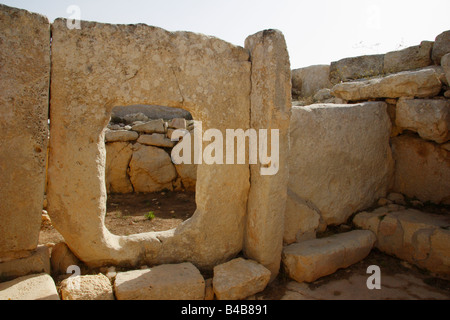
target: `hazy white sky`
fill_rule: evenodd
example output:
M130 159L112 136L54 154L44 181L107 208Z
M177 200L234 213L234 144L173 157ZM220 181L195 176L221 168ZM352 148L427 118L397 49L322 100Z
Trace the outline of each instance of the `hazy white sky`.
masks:
M81 19L109 23L121 23L128 24L143 23L174 31L180 30L197 32L217 37L243 47L246 36L268 28L281 30L285 35L293 69L316 64L326 64L347 57L369 54L383 53L405 47L419 44L423 40L434 40L439 33L450 29L450 0L314 0L148 0L0 0L1 3L46 15L51 21L59 17L69 18L72 14L66 10L70 5L77 5L81 10Z

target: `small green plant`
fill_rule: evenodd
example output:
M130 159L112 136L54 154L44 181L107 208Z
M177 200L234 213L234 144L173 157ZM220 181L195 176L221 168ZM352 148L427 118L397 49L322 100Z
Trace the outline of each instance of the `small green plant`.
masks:
M145 216L146 219L149 220L153 220L155 217L155 215L153 211L149 211Z

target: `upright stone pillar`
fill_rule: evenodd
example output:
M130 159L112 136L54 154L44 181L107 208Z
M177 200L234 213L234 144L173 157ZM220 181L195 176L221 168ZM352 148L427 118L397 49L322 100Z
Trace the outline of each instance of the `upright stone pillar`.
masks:
M45 168L48 132L48 112L50 69L50 24L46 17L0 4L0 165L0 263L7 260L24 257L37 247L41 222L41 216L45 183Z
M244 252L246 256L259 262L271 271L273 280L277 275L280 267L284 228L284 217L287 195L289 143L289 127L291 107L291 75L289 57L284 37L280 31L274 30L266 30L246 38L245 46L250 52L252 65L251 120L251 128L258 130L267 129L269 133L273 129L279 129L279 163L271 163L278 171L273 175L262 175L261 169L265 169L259 160L257 165L251 165L251 185L249 194L247 219L244 244ZM269 151L271 138L269 136L268 141Z

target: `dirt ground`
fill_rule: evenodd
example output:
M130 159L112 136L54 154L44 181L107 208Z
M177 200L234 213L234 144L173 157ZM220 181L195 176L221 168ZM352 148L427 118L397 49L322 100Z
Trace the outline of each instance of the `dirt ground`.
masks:
M367 300L450 300L450 281L438 278L405 262L374 249L366 259L344 270L339 270L335 273L309 284L305 283L300 284L288 278L282 269L277 279L273 282L262 292L249 298L259 300ZM118 235L124 235L173 229L192 216L196 208L194 193L186 192L160 192L148 194L109 195L107 201L107 212L105 220L105 224L112 233ZM64 241L61 235L48 223L43 223L39 240L40 244L53 243ZM382 290L368 290L366 283L369 276L367 268L372 265L376 265L380 267L382 274L381 282ZM204 274L205 278L209 278L213 274Z

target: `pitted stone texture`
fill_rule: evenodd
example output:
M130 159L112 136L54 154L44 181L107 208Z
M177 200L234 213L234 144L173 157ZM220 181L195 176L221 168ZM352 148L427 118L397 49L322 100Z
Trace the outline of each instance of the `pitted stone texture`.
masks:
M106 167L105 171L106 179L106 187L108 193L132 193L134 190L127 172L133 153L133 149L132 144L125 142L106 143Z
M264 290L269 282L271 276L271 272L263 266L254 261L238 258L221 265L214 267L213 287L215 295L218 300L241 300Z
M106 205L104 129L109 121L113 106L162 105L188 110L196 120L202 121L204 131L213 128L223 131L232 128L248 129L250 122L250 94L251 90L249 54L247 50L215 38L188 32L171 32L145 25L115 25L81 21L81 29L68 30L65 19L57 19L52 25L52 77L51 118L52 130L49 168L48 211L53 224L76 255L90 267L123 264L128 265L174 263L189 261L200 267L209 268L234 256L242 250L249 183L249 167L241 165L199 165L196 197L197 209L193 217L174 230L162 232L127 236L117 236L110 233L104 225Z
M423 98L435 96L440 93L442 85L439 79L439 74L433 69L428 68L416 71L407 71L368 80L350 82L338 84L332 88L332 94L339 98L349 101L359 101L378 98L388 98L411 97Z
M328 89L332 88L332 84L329 79L330 65L315 65L307 67L292 70L292 88L293 94L303 98L314 96L319 90L324 89Z
M106 276L102 274L96 275L90 275L70 277L62 281L60 288L62 300L115 300L112 287L110 280Z
M376 237L373 232L365 230L352 231L352 232L334 235L329 237L301 242L285 247L283 251L283 262L288 275L298 282L312 282L320 278L331 274L342 268L345 268L362 260L367 257L376 241Z
M336 84L342 81L343 82L364 78L375 76L382 74L383 72L384 55L365 55L367 56L362 56L347 58L331 63L330 70L330 74L329 74L331 83Z
M205 280L195 266L190 263L183 263L176 265L161 265L150 269L130 271L117 274L114 285L115 296L119 300L203 300L205 296Z
M251 186L248 198L248 205L244 244L244 252L247 257L260 263L272 272L272 281L278 273L280 265L284 227L284 214L287 196L289 140L289 129L291 110L291 72L288 52L283 34L277 30L266 30L246 38L246 46L251 56L252 66L251 119L251 127L258 131L262 129L268 130L267 149L271 148L271 129L278 130L279 139L271 151L272 161L270 165L271 169L260 164L250 165L251 175ZM274 157L277 153L278 159ZM259 152L264 151L258 148Z
M292 108L290 165L289 192L290 201L299 204L288 206L286 221L298 220L296 216L301 216L300 221L307 220L310 228L306 229L304 225L299 227L298 231L292 230L292 226L288 227L289 234L285 233L285 240L291 239L299 230L301 235L313 232L319 225L319 214L327 225L338 225L344 223L352 214L370 206L380 198L386 195L392 181L393 171L393 163L389 141L391 126L385 102L369 102L360 104L346 105L320 104L305 107L296 107Z
M432 54L432 58L434 62L437 66L441 64L441 60L444 55L448 53L450 53L450 30L449 30L442 33L436 37L433 48Z
M402 135L392 139L393 156L395 160L395 178L394 191L405 195L411 198L416 198L423 202L430 201L437 204L450 204L450 153L445 147L434 143L425 141L417 137L408 135Z
M433 63L431 59L431 54L433 47L433 42L429 41L423 41L420 45L416 46L409 47L402 50L397 51L393 51L385 54L384 59L384 66L383 73L395 73L403 71L412 70L422 68L430 65Z
M54 281L48 274L41 274L39 275L31 275L18 278L8 282L0 283L0 300L60 300Z
M134 131L122 130L107 130L105 133L105 142L124 142L135 141L138 139L139 135L138 133Z
M24 276L33 273L50 273L50 259L49 248L45 246L38 246L37 249L31 252L30 256L19 259L12 260L0 263L0 281L4 280L8 280L12 278L17 277Z
M408 99L400 98L396 108L396 125L400 128L410 130L418 133L421 138L434 141L438 143L446 143L450 138L450 100L413 99Z
M0 137L0 221L0 259L7 256L17 258L27 255L26 251L34 250L38 244L45 180L46 155L48 135L48 115L50 68L50 24L46 17L26 11L5 6L0 3Z

